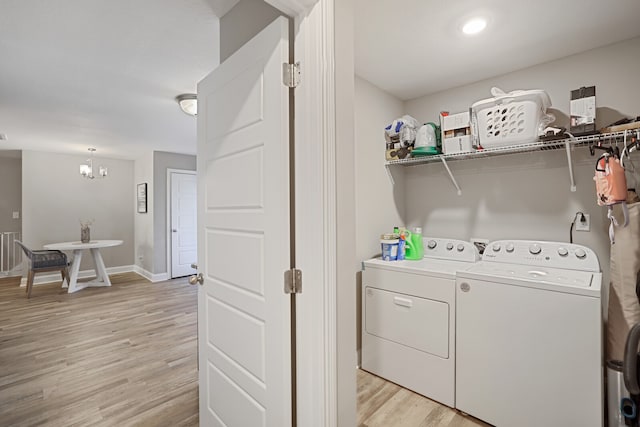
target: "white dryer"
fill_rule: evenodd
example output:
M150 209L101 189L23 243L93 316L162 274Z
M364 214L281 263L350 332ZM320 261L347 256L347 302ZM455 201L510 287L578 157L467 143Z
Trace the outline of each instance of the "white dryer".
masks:
M471 243L459 240L424 237L423 241L425 250L424 259L417 261L383 261L379 258L365 261L362 282L362 368L370 372L451 407L455 406L455 272L470 268L479 258L478 251Z
M457 321L456 328L456 408L498 427L565 427L569 426L600 427L603 423L601 272L595 252L583 246L565 243L524 241L499 241L488 244L481 262L458 274L456 286Z

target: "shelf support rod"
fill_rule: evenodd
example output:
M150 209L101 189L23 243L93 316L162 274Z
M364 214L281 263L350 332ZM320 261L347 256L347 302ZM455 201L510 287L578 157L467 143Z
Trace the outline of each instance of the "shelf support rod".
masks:
M385 167L387 174L388 177L392 186L396 185L394 180L393 175L390 169L390 165L389 164L385 164Z
M572 192L576 192L577 188L575 182L573 167L572 157L571 150L571 141L566 141L565 144L566 151L569 171L570 183L570 191Z
M457 190L457 195L461 197L462 193L461 189L451 171L444 157L445 156L440 156L440 158L445 168L448 173L451 180L453 184Z

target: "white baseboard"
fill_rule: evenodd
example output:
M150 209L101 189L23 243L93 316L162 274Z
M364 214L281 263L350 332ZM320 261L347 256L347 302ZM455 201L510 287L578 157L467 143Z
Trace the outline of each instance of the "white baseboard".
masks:
M44 274L36 274L34 278L34 286L53 282L61 281L61 273ZM130 272L136 271L134 265L129 265L127 266L122 266L112 267L106 268L108 274L114 274ZM95 276L95 270L85 270L79 272L78 277L79 279L87 278ZM20 286L26 286L27 278L24 274L21 280Z
M146 278L152 282L158 282L168 280L170 279L168 272L156 274L150 272L137 265L133 266L133 271L142 276Z

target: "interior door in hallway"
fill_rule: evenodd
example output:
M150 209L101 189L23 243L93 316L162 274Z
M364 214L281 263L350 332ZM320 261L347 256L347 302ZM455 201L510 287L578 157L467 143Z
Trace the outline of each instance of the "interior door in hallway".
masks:
M189 275L193 273L192 264L197 262L197 236L196 221L197 217L196 190L197 181L195 172L175 172L170 172L171 210L171 277L175 278Z
M202 426L291 426L292 415L290 296L283 291L283 273L290 268L289 129L289 90L282 82L282 64L288 61L288 21L281 16L218 67L198 85L198 264L202 280L198 295L200 390L200 421Z

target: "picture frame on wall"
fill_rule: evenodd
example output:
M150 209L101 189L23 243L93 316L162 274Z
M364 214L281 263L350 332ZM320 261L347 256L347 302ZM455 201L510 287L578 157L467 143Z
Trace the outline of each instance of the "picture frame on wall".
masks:
M147 183L142 183L137 185L137 213L147 213Z

